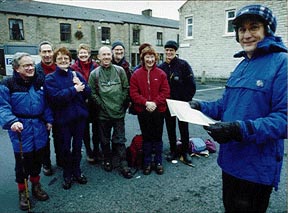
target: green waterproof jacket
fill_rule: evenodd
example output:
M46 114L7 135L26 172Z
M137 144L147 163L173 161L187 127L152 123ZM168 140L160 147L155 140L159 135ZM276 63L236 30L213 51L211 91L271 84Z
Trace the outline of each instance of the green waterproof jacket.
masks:
M124 117L127 107L129 87L128 80L125 72L123 68L119 66L110 64L110 66L106 68L102 66L98 67L91 72L88 83L91 88L91 98L97 109L97 118L101 120L119 119Z

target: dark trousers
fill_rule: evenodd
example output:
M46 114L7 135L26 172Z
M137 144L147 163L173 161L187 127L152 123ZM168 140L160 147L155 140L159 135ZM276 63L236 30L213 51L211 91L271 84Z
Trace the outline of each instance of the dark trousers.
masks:
M125 123L124 118L120 118L122 119L101 120L99 122L99 134L102 152L103 152L105 162L106 161L111 161L112 159L111 145L110 141L112 141L113 151L113 152L119 156L120 162L122 166L126 166L127 165L126 156L126 151L125 142L127 141L125 137ZM113 129L112 138L111 136L112 128Z
M16 182L19 183L24 183L24 179L27 179L28 181L28 176L33 177L38 177L41 171L41 167L43 159L44 148L41 149L36 151L31 152L27 152L23 153L23 159L21 159L21 157L20 153L14 153L15 160L15 164Z
M43 156L43 166L51 167L51 161L50 157L51 153L50 148L50 137L48 137L48 140L46 145L44 149ZM49 131L48 135L50 133Z
M143 138L143 144L144 162L144 166L148 166L152 161L152 154L153 150L155 152L155 156L154 160L157 165L158 163L162 164L163 140L162 142L164 119L164 113L159 112L155 111L151 113L147 111L144 111L139 114L138 115L138 119Z
M272 191L272 186L255 183L248 181L236 178L222 171L223 189L223 201L226 213L243 212L254 212L265 213L267 209L269 203L270 195Z
M189 140L189 124L186 122L179 121L175 116L172 117L168 108L167 109L165 113L165 120L168 136L169 141L170 145L170 151L174 153L176 153L177 149L176 144L177 139L176 132L176 119L178 120L178 124L180 133L181 141L183 145L182 148L183 148L182 152L184 153L188 152Z
M84 133L84 137L83 139L86 151L87 156L89 156L90 158L97 157L95 156L99 155L99 144L100 146L99 139L98 124L98 120L94 119L92 123L92 136L93 150L91 147L90 138L91 140L90 133L90 123L88 120L86 123Z
M61 149L61 153L63 157L64 162L63 169L63 177L67 179L71 179L73 177L71 176L79 177L81 174L80 164L82 155L81 156L81 152L82 142L83 138L86 119L81 119L83 120L78 120L61 126L60 130L62 142ZM72 146L72 151L71 149Z

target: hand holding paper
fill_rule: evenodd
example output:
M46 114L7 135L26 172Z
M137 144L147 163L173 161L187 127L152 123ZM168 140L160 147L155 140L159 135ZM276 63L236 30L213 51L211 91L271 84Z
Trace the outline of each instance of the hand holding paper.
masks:
M201 112L197 110L191 108L188 102L178 101L176 100L166 99L171 116L177 116L177 118L181 121L187 122L200 125L209 126L209 124L214 124L215 122L216 121L208 117Z

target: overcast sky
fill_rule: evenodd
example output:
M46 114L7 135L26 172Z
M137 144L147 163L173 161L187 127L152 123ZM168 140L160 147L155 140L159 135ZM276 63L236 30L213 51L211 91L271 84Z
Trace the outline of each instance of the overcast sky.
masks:
M179 16L178 9L186 2L182 0L167 1L157 0L140 1L142 0L130 0L126 1L120 0L107 1L93 0L35 0L38 1L52 3L60 4L64 4L85 7L99 9L111 10L114 11L132 13L140 15L143 10L148 9L152 9L152 16L155 17L167 18L177 20L179 20Z

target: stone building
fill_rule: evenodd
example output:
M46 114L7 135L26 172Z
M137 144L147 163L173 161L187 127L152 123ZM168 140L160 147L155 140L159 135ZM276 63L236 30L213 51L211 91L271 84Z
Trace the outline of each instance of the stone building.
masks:
M16 51L27 52L33 55L38 55L38 44L44 40L48 40L52 42L55 47L64 46L68 48L72 52L74 57L76 56L76 49L80 43L85 43L91 46L92 50L92 55L95 59L98 50L101 46L106 45L110 46L115 40L120 40L124 43L126 51L126 57L133 67L139 63L139 59L138 48L141 43L147 42L153 45L160 54L160 60L163 60L163 56L164 50L163 46L167 40L171 39L179 41L179 21L169 19L153 17L150 9L144 10L141 15L87 8L47 3L33 1L31 0L8 0L0 2L0 51L2 70L1 75L5 71L3 67L5 63L9 66L9 59Z
M241 0L237 1L209 1L189 0L184 3L179 10L180 22L180 33L180 42L179 55L190 63L193 69L195 76L202 76L203 72L205 72L207 78L228 78L231 73L240 60L233 58L234 53L238 52L242 47L236 42L234 29L231 23L235 16L237 11L244 6L250 4L262 4L269 7L273 11L277 18L277 26L276 35L281 36L287 47L287 0L267 1L257 0L259 1L245 1Z

